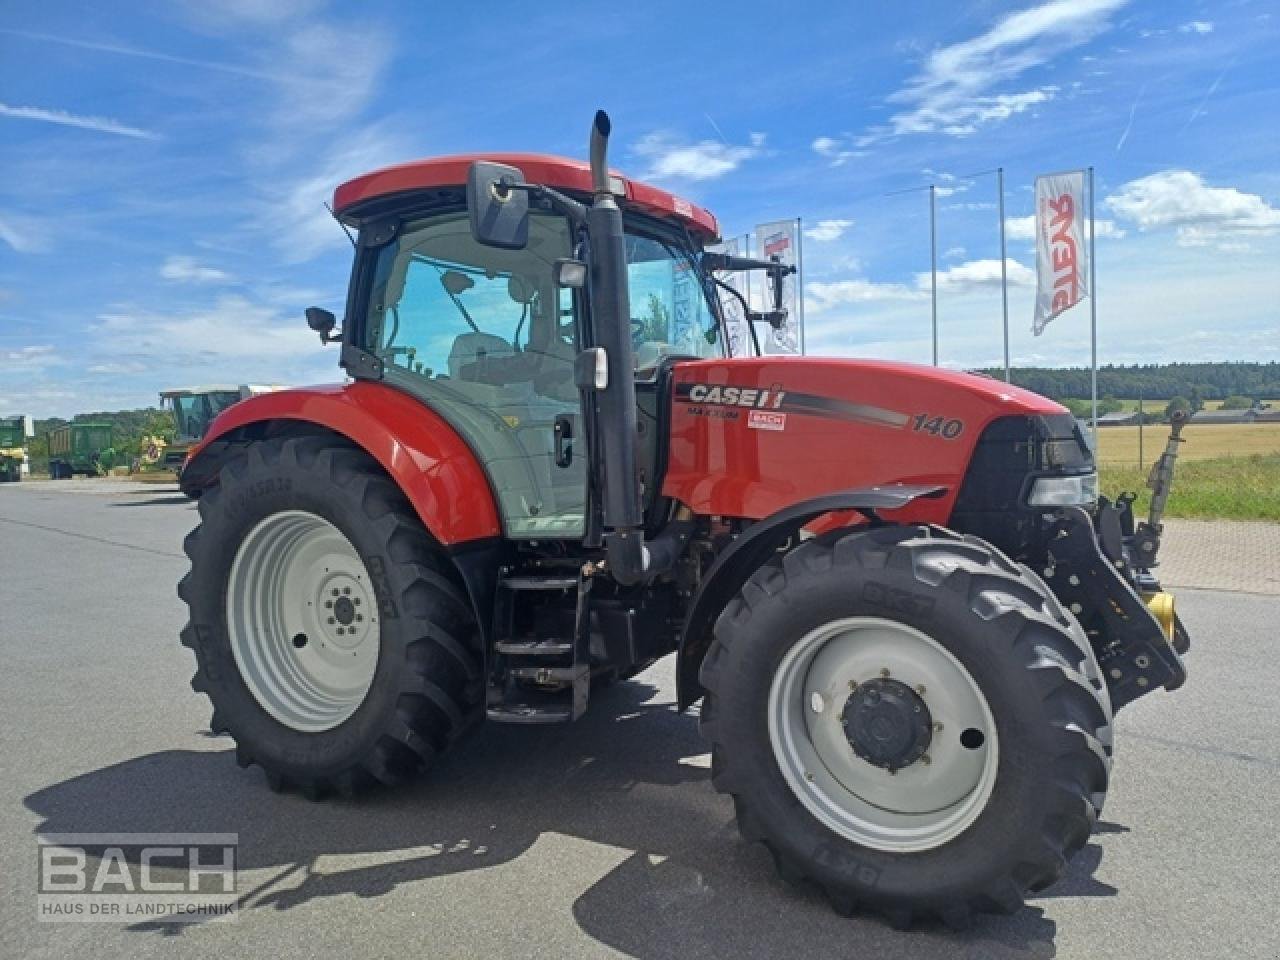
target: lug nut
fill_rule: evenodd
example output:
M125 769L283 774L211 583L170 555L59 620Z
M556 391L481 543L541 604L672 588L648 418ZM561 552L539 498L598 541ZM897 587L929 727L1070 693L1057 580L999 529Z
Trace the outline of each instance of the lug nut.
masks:
M326 600L325 603L326 608L332 608L333 606L333 601L331 600Z
M880 671L881 677L885 678L889 678L891 674L889 668L883 667Z
M931 758L928 754L924 754L920 757L920 761L925 765L931 765Z
M336 598L341 594L337 588L333 588L331 591L332 596Z
M915 687L915 692L920 696L924 696L926 689L924 685L920 684Z
M361 603L361 599L358 597L353 598L353 602L355 606L359 606Z
M327 620L328 624L332 625L336 622L334 617L328 617Z
M345 595L350 595L351 591L350 587L344 587L341 592Z
M855 691L858 687L858 682L855 680L848 680L848 687L850 691Z
M943 723L939 722L935 722L933 726L934 733L939 733L943 731L944 727Z

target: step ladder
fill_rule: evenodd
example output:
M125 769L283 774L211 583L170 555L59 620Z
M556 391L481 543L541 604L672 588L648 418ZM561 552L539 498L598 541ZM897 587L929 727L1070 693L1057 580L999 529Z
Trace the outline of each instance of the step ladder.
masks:
M577 574L536 574L503 576L497 584L494 609L494 653L489 668L486 695L487 719L497 722L531 724L566 723L578 719L587 708L591 674L588 651L590 578ZM535 624L532 629L518 627L519 615L525 605L558 590L573 600L573 626L568 636L540 636Z

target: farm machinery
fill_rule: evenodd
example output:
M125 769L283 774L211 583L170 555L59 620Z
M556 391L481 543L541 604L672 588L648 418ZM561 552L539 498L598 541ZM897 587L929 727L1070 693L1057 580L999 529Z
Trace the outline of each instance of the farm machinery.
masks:
M50 478L55 479L69 479L78 474L86 476L103 476L115 463L117 454L114 448L114 430L111 424L100 422L76 422L56 427L47 433Z
M19 416L10 418L0 418L0 482L19 482L24 472L28 469L27 449L27 441L33 434L31 417Z
M202 438L209 425L218 414L233 404L252 396L278 389L274 386L250 385L220 385L169 389L159 392L161 407L170 411L174 421L174 439L160 450L157 462L162 468L180 473L190 448Z
M626 678L674 652L678 708L697 707L717 790L731 795L742 834L767 845L785 878L816 882L839 911L862 907L904 923L921 916L961 926L976 912L1013 910L1057 879L1098 820L1112 767L1113 711L1184 682L1188 636L1153 571L1155 548L1139 550L1131 500L1100 497L1092 452L1068 411L1046 398L993 379L898 362L729 354L718 284L728 270L762 273L774 297L747 317L751 330L781 325L783 264L713 252L720 228L710 211L607 167L608 117L593 121L589 163L533 154L440 157L379 170L338 186L332 208L357 239L344 317L309 307L307 324L338 350L347 383L287 390L245 400L221 413L189 455L180 484L199 503L200 523L184 544L192 566L178 588L190 614L181 639L197 656L192 686L213 701L212 731L233 737L240 765L259 764L271 786L319 799L413 778L477 723L558 724L583 716L600 684ZM1160 524L1140 530L1158 548Z

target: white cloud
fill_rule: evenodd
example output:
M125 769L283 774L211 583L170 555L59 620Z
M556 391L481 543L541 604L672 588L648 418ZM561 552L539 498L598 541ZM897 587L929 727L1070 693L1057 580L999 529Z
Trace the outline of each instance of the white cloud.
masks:
M0 240L19 253L36 253L45 252L51 248L51 239L45 225L35 219L6 213L0 220Z
M937 282L939 292L966 293L981 289L999 289L1001 284L1001 265L999 259L979 259L958 264L938 271ZM1020 287L1033 286L1035 282L1034 271L1012 258L1005 261L1009 287ZM917 287L924 291L929 290L931 279L929 272L916 273Z
M905 301L922 299L926 294L905 285L896 283L882 283L860 279L840 281L807 283L805 290L805 310L807 315L819 313L844 305L883 301Z
M1050 100L1058 90L1050 84L1016 92L994 92L1001 83L1017 79L1020 75L1085 42L1108 28L1108 16L1127 0L1054 0L1005 16L983 35L933 50L918 73L888 100L904 108L890 118L888 124L874 128L858 142L862 146L893 136L938 132L959 137L971 134L985 124L1001 121Z
M1205 35L1213 32L1214 28L1214 24L1209 21L1194 20L1183 24L1178 27L1179 32L1184 33L1194 33L1200 35Z
M830 160L832 166L840 166L851 160L865 155L867 151L849 148L847 138L835 138L827 136L820 136L812 141L811 146L814 152L825 159Z
M134 361L163 360L167 367L195 366L221 361L280 360L314 352L315 337L302 321L284 318L279 310L259 304L239 295L218 296L212 306L176 313L162 313L118 307L100 315L90 328L95 353L104 358L101 365Z
M411 153L397 135L384 133L377 126L355 131L297 175L276 181L265 202L261 222L270 225L271 240L287 263L298 263L310 260L325 252L349 247L349 241L323 204L331 200L335 188L350 178L405 159Z
M159 134L123 123L111 118L78 115L59 109L50 109L28 106L16 106L0 103L0 117L35 120L60 125L69 126L92 131L141 139L154 140L160 139Z
M175 255L166 259L160 270L161 277L169 281L198 284L227 282L233 279L224 271L201 264L192 257Z
M943 255L944 259L952 259L965 256L966 248L962 246L953 246L946 250Z
M1035 240L1035 219L1033 215L1022 217L1006 218L1006 238L1016 240ZM1100 239L1123 239L1127 232L1119 227L1114 220L1104 219L1095 220L1096 237ZM1086 224L1086 238L1088 228Z
M1251 236L1265 236L1280 231L1280 211L1258 195L1244 192L1231 187L1208 186L1200 175L1186 170L1167 170L1125 183L1117 193L1106 198L1105 205L1118 216L1132 222L1142 231L1174 229L1180 246L1202 246L1216 241L1242 243Z
M6 350L3 354L3 363L0 368L7 372L13 372L18 370L29 371L43 368L57 362L56 349L52 345L40 344Z
M646 159L651 166L641 178L680 178L694 180L705 180L717 178L735 170L744 162L762 154L766 136L762 133L751 133L748 145L732 145L720 141L706 140L696 143L687 143L666 132L655 132L647 135L631 148L635 154Z
M812 226L804 231L805 236L817 242L828 242L838 240L853 225L854 221L850 219L826 219L818 221Z
M315 132L338 128L360 112L372 99L395 48L388 37L377 28L313 24L289 31L285 47L269 51L270 66L281 70L278 82L278 106L271 118L277 130Z

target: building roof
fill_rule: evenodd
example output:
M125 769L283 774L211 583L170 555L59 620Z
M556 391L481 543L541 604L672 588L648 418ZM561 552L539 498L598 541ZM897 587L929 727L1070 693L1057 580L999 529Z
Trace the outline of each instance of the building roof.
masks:
M590 166L585 162L551 155L522 153L496 153L449 156L413 161L376 170L341 184L334 192L333 205L335 213L344 217L366 202L397 194L442 187L463 187L471 164L479 159L519 167L527 181L577 193L590 193L592 189ZM628 205L652 216L678 221L705 239L719 239L719 223L709 211L663 190L610 171L615 193L625 198Z
M1194 422L1244 422L1252 420L1259 415L1255 410L1201 410L1194 413L1190 419Z

